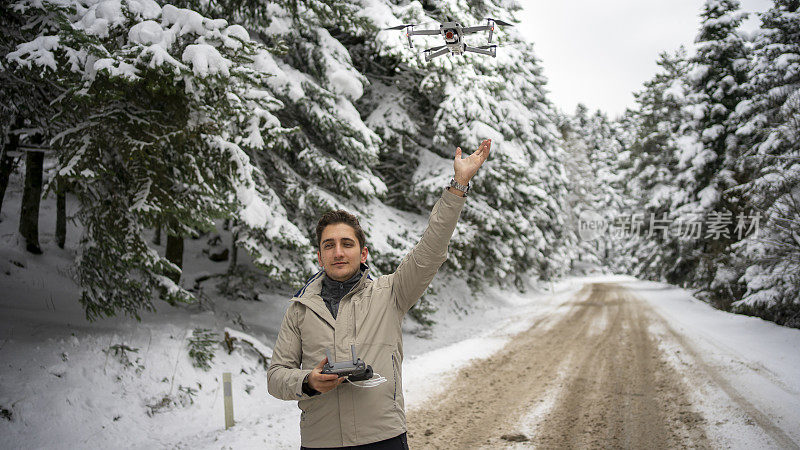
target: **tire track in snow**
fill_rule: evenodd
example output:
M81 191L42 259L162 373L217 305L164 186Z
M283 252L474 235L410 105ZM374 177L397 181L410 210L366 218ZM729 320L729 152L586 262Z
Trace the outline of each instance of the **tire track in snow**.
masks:
M708 447L703 418L692 409L681 377L663 358L648 332L650 316L644 309L648 306L620 286L608 284L590 284L576 295L567 309L544 326L540 323L519 334L494 355L466 366L456 374L445 394L408 414L409 444L415 448L471 448L522 445L549 448L626 446L654 448L689 446ZM501 436L519 433L520 429L537 431L530 441L513 444ZM539 413L531 423L531 410Z

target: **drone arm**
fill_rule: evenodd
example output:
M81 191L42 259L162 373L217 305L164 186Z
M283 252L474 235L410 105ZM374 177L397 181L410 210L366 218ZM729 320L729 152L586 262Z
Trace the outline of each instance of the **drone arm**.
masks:
M410 36L415 35L440 35L442 31L438 30L413 30L413 29L408 32L409 37Z
M469 34L487 30L491 32L492 31L494 27L489 25L480 25L482 26L465 27L461 30L465 34Z

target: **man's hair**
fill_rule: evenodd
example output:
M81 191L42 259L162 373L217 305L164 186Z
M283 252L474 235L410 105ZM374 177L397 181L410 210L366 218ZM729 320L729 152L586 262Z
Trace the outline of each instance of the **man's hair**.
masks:
M359 223L358 219L353 215L343 210L328 211L320 218L316 228L316 233L318 248L321 248L321 242L323 230L330 225L341 223L348 225L353 228L361 249L363 249L365 245L365 234Z

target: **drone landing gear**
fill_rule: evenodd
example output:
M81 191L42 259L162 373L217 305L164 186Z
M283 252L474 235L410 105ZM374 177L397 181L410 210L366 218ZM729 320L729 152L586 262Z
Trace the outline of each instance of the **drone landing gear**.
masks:
M496 57L496 51L497 45L485 45L487 46L473 47L465 46L464 49L465 52L470 52L482 54L494 57Z
M439 47L432 48L425 51L425 61L427 62L439 56L446 54L450 51L446 46L441 46Z

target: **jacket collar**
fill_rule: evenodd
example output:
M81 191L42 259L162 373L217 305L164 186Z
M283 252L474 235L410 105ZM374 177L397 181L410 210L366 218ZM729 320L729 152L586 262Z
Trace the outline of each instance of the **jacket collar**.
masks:
M332 280L327 274L322 276L321 295L325 301L326 296L341 298L344 294L345 295L356 286L363 276L363 273L360 269L358 272L354 273L352 277L345 281Z
M320 294L322 286L322 282L325 272L321 270L308 280L304 287L297 291L292 300L297 301L311 309L318 315L333 327L335 327L335 320L326 306ZM360 268L362 275L356 285L351 289L350 293L355 293L363 289L366 284L367 280L373 280L369 274L370 268L365 263L361 263Z

